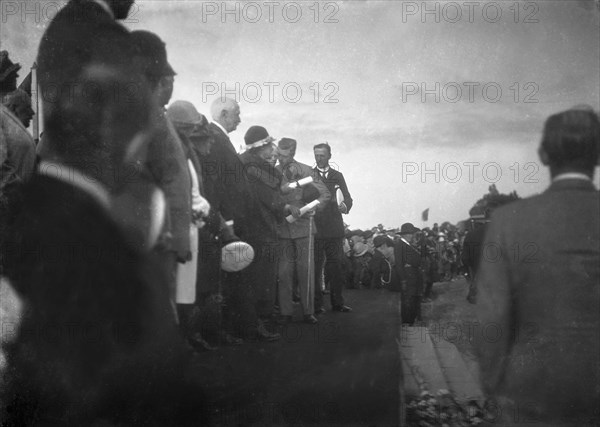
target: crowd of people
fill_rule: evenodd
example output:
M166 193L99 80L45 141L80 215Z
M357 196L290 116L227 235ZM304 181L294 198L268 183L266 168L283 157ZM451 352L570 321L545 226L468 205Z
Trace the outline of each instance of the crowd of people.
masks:
M462 259L464 240L470 230L460 228L445 221L440 227L436 222L432 227L425 227L415 231L415 245L422 253L428 265L424 270L426 282L442 282L455 280L461 275L468 275L468 270ZM401 228L387 229L381 225L364 231L360 229L346 229L344 242L346 286L353 289L370 288L379 288L387 282L379 275L375 274L376 268L372 264L372 260L375 253L374 240L378 235L386 235L392 239L398 239L401 234ZM431 289L427 288L425 292L425 303L430 300Z
M583 107L552 116L546 124L540 156L550 169L557 191L531 201L519 201L491 213L494 207L517 198L515 193L500 203L490 203L470 232L449 222L420 230L410 222L390 231L380 225L368 231L346 229L341 216L351 211L353 201L342 173L329 165L333 152L328 142L313 145L315 168L294 159L299 142L292 137L274 138L263 123L251 126L244 136L245 150L238 155L228 135L241 123L240 105L233 99L220 97L211 102L210 121L188 100L171 100L177 73L167 60L167 47L157 34L142 30L130 32L116 21L126 19L132 0L71 0L53 19L39 44L37 71L43 116L43 133L37 142L27 130L32 119L31 82L17 87L19 67L4 50L0 57L1 132L0 157L0 234L1 302L2 328L2 362L4 374L0 390L1 418L6 425L58 424L63 425L195 425L203 423L202 391L186 379L185 370L192 352L211 351L225 345L242 345L247 341L278 341L280 325L295 321L315 324L324 312L352 313L344 298L344 288L384 288L400 292L402 323L412 325L419 321L421 303L431 301L433 282L450 281L464 273L474 280L468 298L481 308L481 318L507 326L529 321L538 325L552 324L567 345L543 360L558 370L547 392L539 393L531 376L520 376L520 366L530 362L528 348L514 344L508 334L498 342L481 344L483 380L490 394L504 392L543 397L537 407L552 413L561 387L574 388L579 378L587 385L568 399L570 411L586 412L597 394L598 342L588 335L598 328L598 205L591 180L598 157L598 116ZM542 261L533 264L504 257L497 263L482 257L481 249L494 242L508 252L511 244L526 245L525 235L538 244ZM568 277L558 270L567 255L550 252L561 239L572 242L571 252L583 257ZM567 224L565 211L581 207L580 224ZM574 320L590 329L570 336L564 326ZM578 282L572 293L561 290L555 278ZM513 351L521 352L521 365L506 363ZM550 328L539 335L546 345L554 343ZM574 303L560 308L553 292ZM527 372L549 377L547 366ZM576 368L568 362L572 357L582 361ZM541 210L547 219L534 224Z
M20 65L2 51L2 204L2 295L19 303L3 304L3 318L13 319L14 334L2 333L6 373L0 400L9 425L58 419L74 426L96 420L127 422L150 420L171 424L190 411L185 405L198 392L183 377L184 359L194 352L215 350L222 345L243 345L245 341L278 341L280 325L299 320L313 325L327 309L344 314L353 311L344 301L342 269L344 228L342 218L353 206L343 174L329 166L333 148L324 142L314 146L316 168L296 161L297 140L289 137L274 139L264 126L252 125L244 136L245 150L238 155L228 135L242 122L238 102L221 96L211 103L210 122L189 100L171 100L177 73L168 62L166 44L152 31L128 31L116 21L126 17L132 1L72 0L54 17L42 38L37 56L37 75L43 115L43 132L36 142L27 130L32 114L30 93L16 87ZM330 290L330 306L326 306L322 291L325 276ZM157 398L174 404L154 409Z

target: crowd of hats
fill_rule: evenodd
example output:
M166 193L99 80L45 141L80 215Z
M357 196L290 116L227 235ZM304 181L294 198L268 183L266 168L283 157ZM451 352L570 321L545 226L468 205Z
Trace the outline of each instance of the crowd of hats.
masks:
M431 227L417 228L411 223L405 223L399 228L387 228L382 223L367 230L355 229L350 229L346 223L345 236L354 248L355 257L364 249L361 242L373 242L374 248L385 242L384 236L390 239L409 233L412 234L417 233L421 234L425 237L440 242L446 242L451 245L459 245L462 238L470 228L468 224L471 221L489 220L490 215L494 208L519 199L516 191L506 194L500 194L494 185L491 185L488 190L469 210L469 218L454 224L446 221L439 225L436 223Z
M431 227L418 228L411 223L405 223L399 228L387 228L380 224L367 230L346 228L345 233L345 238L352 242L355 254L359 253L364 249L361 242L368 241L372 241L375 247L379 246L377 243L385 242L382 239L386 237L392 239L396 236L401 236L409 234L419 234L429 238L434 238L438 241L447 241L452 244L458 243L459 239L466 231L464 222L455 225L444 221L441 225L435 224Z

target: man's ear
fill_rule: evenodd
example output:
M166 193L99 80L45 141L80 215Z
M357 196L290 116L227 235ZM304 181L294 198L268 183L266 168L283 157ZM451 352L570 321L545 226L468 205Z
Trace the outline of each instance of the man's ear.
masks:
M549 158L548 154L545 149L541 146L538 149L538 155L543 165L548 166L549 164Z

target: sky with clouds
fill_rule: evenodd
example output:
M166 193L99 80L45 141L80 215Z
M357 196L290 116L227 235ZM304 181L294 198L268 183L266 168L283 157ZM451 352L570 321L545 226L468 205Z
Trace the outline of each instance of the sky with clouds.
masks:
M422 227L421 211L430 208L430 224L447 220L455 222L468 217L468 210L493 182L502 193L516 190L522 197L541 192L548 184L547 170L538 162L537 149L544 120L548 115L582 103L600 110L600 9L597 1L475 1L471 2L395 1L272 1L219 2L154 0L137 2L125 24L129 28L155 31L166 43L170 62L177 73L173 99L191 100L201 112L208 115L210 103L223 87L240 100L243 122L231 136L236 147L243 146L243 135L251 125L263 125L274 137L291 137L299 140L298 159L313 165L312 145L328 140L333 152L332 164L344 173L356 206L345 219L353 228L382 224L395 228L408 220ZM9 50L12 58L27 68L34 61L39 40L52 15L63 2L53 1L30 2L25 12L23 2L2 1L1 48Z

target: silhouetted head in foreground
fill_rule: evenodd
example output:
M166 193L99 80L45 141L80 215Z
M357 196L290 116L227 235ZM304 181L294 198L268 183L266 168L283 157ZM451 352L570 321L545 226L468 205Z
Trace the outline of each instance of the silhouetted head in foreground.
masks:
M594 169L599 160L600 148L600 124L598 116L590 107L579 106L566 111L552 115L545 122L541 144L538 150L542 163L550 168L551 176L554 177L560 174L573 172L580 173L593 177Z

